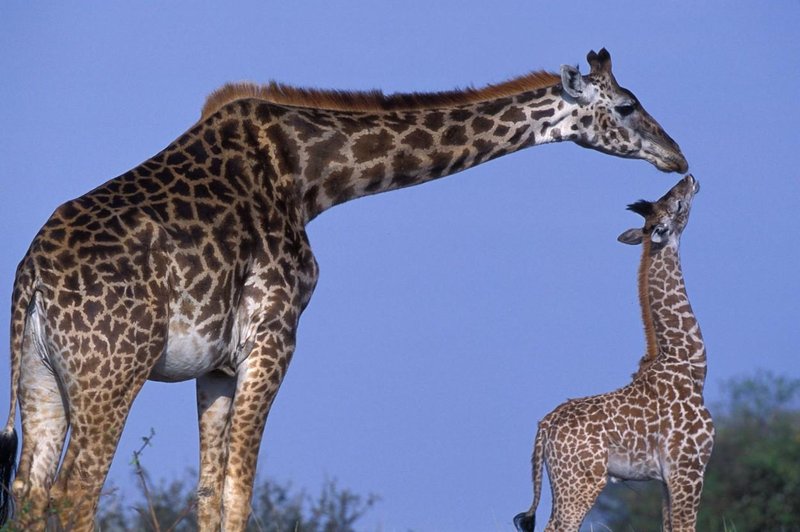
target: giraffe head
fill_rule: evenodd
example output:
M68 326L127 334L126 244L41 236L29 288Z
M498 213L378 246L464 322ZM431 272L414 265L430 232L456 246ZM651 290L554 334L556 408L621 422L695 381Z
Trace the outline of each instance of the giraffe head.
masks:
M645 159L663 171L685 173L688 169L688 164L678 145L647 112L633 93L619 86L612 73L610 55L603 47L598 54L591 50L586 58L591 68L589 75L582 76L576 67L564 65L560 68L564 98L575 101L579 107L578 119L584 127L577 128L578 133L575 142L582 146L620 157Z
M670 242L677 243L688 221L692 200L699 190L699 183L690 173L676 184L661 198L653 203L642 199L628 206L628 209L641 215L645 218L645 225L641 228L628 229L617 238L620 242L633 245L640 244L647 235L654 245L661 247Z

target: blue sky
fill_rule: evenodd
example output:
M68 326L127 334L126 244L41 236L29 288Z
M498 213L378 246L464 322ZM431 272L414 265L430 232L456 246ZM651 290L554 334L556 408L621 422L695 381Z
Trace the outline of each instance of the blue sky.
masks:
M586 52L604 46L611 52L616 76L680 144L702 188L683 239L682 256L689 293L709 348L708 403L719 397L721 381L762 368L800 378L798 311L800 252L794 242L800 190L797 168L800 78L800 3L659 2L549 3L409 0L405 2L250 2L88 3L82 4L7 2L0 8L0 223L3 247L0 264L0 323L7 323L14 270L36 232L56 206L151 157L196 121L206 94L228 80L276 81L300 85L344 89L382 88L385 92L439 90L496 82L539 68L556 70L565 62L587 71ZM258 473L315 491L328 476L359 493L379 493L384 499L362 522L364 530L398 531L509 530L511 517L530 503L529 457L536 421L565 399L608 391L626 383L644 348L635 284L639 250L616 243L616 235L641 221L624 207L638 198L656 199L679 179L642 162L614 158L564 143L520 152L434 183L363 199L331 209L309 224L309 235L322 271L317 290L301 322L296 354L268 422ZM156 476L176 477L198 462L193 382L174 384L148 383L135 403L109 478L122 489L131 484L130 455L153 426L157 435L144 460ZM8 397L8 359L0 355L0 397ZM551 506L547 489L538 513L542 523ZM0 345L8 346L8 327L1 326Z

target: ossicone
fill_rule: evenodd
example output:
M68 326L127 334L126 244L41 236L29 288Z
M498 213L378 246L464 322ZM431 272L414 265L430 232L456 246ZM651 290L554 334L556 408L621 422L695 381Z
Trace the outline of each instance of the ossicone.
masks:
M596 54L593 49L587 55L587 61L591 68L591 73L605 71L610 71L611 67L611 60L609 52L604 47Z

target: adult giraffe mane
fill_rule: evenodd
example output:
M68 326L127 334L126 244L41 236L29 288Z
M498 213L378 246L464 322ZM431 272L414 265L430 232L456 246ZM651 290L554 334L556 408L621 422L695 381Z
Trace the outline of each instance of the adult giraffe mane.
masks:
M398 93L386 95L379 90L357 91L326 90L294 87L273 81L263 85L248 82L228 83L211 93L207 98L201 113L201 120L210 116L226 105L236 100L252 98L261 99L276 104L300 107L346 111L377 111L427 109L474 103L513 95L528 91L551 86L561 82L559 74L543 71L537 71L497 84L490 84L481 88L470 87L459 90L425 93Z

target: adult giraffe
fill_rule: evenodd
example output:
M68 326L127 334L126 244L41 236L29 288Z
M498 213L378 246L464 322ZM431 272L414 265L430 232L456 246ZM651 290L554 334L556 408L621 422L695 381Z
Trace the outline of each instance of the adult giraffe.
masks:
M430 94L347 93L297 89L279 85L227 85L208 98L199 122L164 150L132 170L59 207L37 235L17 271L12 300L11 371L11 409L5 430L0 433L0 480L8 487L15 454L14 408L18 397L22 416L23 445L12 494L27 505L32 527L50 504L71 504L71 527L89 531L100 492L132 401L146 380L177 381L197 378L201 460L198 493L198 519L202 530L243 530L247 520L258 451L266 418L294 349L297 322L313 291L319 272L304 230L308 222L329 207L362 196L418 184L456 172L528 146L567 140L617 156L646 159L664 171L685 171L688 166L678 146L613 77L608 51L588 54L591 72L584 78L575 67L563 66L560 75L539 72L486 88ZM68 426L71 437L60 468L58 464ZM10 501L4 489L1 513L6 515Z

